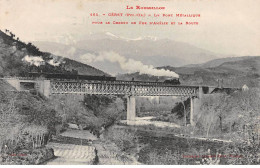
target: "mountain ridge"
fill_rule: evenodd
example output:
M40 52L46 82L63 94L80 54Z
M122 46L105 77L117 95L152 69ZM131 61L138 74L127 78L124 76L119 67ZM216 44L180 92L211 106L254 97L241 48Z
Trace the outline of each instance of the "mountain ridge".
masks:
M155 67L168 65L173 66L181 66L193 63L203 63L223 56L223 55L211 52L194 46L187 43L174 41L169 39L161 39L154 37L149 37L127 38L117 36L113 34L103 33L97 33L95 34L89 34L84 36L80 39L68 45L68 44L53 43L41 41L35 41L34 44L43 50L54 53L58 53L66 57L74 60L78 60L89 64L100 69L104 68L103 70L107 71L111 66L115 69L109 73L115 74L120 71L120 66L107 61L95 63L96 62L88 63L84 58L84 54L98 54L102 52L108 52L112 51L128 59L133 59L137 61L141 61L144 65L151 65Z
M184 67L199 67L208 68L215 67L222 64L223 63L227 62L231 62L247 59L247 58L260 57L258 56L242 56L240 57L227 57L215 59L211 60L201 64L192 64L182 66Z

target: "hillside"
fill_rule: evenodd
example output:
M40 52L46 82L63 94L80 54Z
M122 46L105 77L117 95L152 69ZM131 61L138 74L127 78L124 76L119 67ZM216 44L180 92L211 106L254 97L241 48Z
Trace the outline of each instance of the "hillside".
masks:
M259 87L260 79L260 57L244 57L246 58L236 61L232 61L228 62L228 61L216 66L208 68L204 68L203 66L185 67L170 67L172 66L157 67L160 69L167 69L175 72L180 75L180 82L184 85L217 85L217 79L223 79L224 87L241 87L245 84L251 87ZM134 77L137 80L144 80L155 81L156 77L150 77L138 74L139 73L133 73L131 74L125 74L117 75L118 79L130 80Z
M102 75L111 76L106 73L93 67L76 61L49 53L40 51L37 47L30 43L27 44L19 40L14 38L14 34L6 33L0 31L0 76L18 76L23 75L30 71L53 73L70 73L74 70L78 71L79 74L90 75L95 75L104 76Z
M244 56L242 57L230 57L215 59L209 61L201 64L193 64L183 66L185 67L196 67L209 68L218 66L226 62L233 62L242 60L250 58L252 58L252 56Z

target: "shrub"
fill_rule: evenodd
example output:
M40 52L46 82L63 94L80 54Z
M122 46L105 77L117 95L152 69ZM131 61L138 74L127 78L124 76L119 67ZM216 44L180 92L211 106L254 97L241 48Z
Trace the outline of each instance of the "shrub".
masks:
M228 158L227 163L227 164L238 165L259 165L260 163L260 144L253 140L249 143L246 141L238 143L233 144L231 145L227 148L225 148L225 153L228 153L230 157Z
M92 108L93 110L94 116L88 117L87 116L84 118L88 120L84 120L81 118L78 120L82 123L85 123L85 125L88 125L87 129L91 129L99 138L99 133L102 128L107 128L111 126L121 118L122 113L124 110L124 103L122 99L121 98L111 97L106 97L102 96L99 98L98 96L94 96L94 100L87 100L92 98L89 97L88 95L88 97L84 99L86 106L86 107L89 112ZM96 102L93 105L89 102ZM99 107L96 106L100 105L99 106Z
M104 136L107 139L113 142L123 151L127 151L135 147L136 145L137 138L134 132L130 130L122 129L117 129L113 127L110 127L109 129L105 131Z
M54 153L53 149L49 148L37 148L39 149L26 150L22 150L14 152L16 153L2 154L2 156L0 162L5 165L28 165L33 164L33 165L42 163L54 157Z
M175 165L179 164L180 159L180 155L172 152L171 150L168 150L164 153L160 153L154 150L154 151L149 152L149 158L147 162L148 164L155 165Z
M188 98L188 99L182 102L179 102L175 103L175 105L171 112L174 114L175 114L179 117L177 118L183 118L185 114L184 113L184 109L186 112L186 113L190 111L189 108L190 110L190 98ZM188 115L186 114L187 120L188 122L189 118ZM185 108L184 107L185 105Z

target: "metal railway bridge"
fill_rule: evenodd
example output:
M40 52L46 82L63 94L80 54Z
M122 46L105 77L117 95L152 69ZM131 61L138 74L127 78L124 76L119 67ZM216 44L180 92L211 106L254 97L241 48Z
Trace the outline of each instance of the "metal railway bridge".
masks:
M28 90L28 85L35 89L42 94L48 98L55 94L82 94L105 95L125 95L127 99L127 121L131 122L135 120L136 113L135 108L135 96L175 96L190 97L191 99L190 123L193 125L194 98L195 99L201 98L203 94L210 94L215 91L219 89L229 90L232 88L223 88L207 86L194 86L172 85L160 82L129 81L108 81L86 80L74 80L52 79L48 80L44 79L39 79L14 77L8 78L4 78L4 80L14 87L19 91Z
M198 91L199 87L193 86L167 85L163 83L150 82L130 81L73 81L56 81L50 80L50 94L80 94L113 95L118 95L141 96L196 96Z

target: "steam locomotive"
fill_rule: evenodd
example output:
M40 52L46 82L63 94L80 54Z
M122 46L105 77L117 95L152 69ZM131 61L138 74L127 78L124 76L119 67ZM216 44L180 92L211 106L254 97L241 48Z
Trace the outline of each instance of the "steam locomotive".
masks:
M181 84L179 80L179 78L168 78L163 82L166 84L176 85L180 85Z

